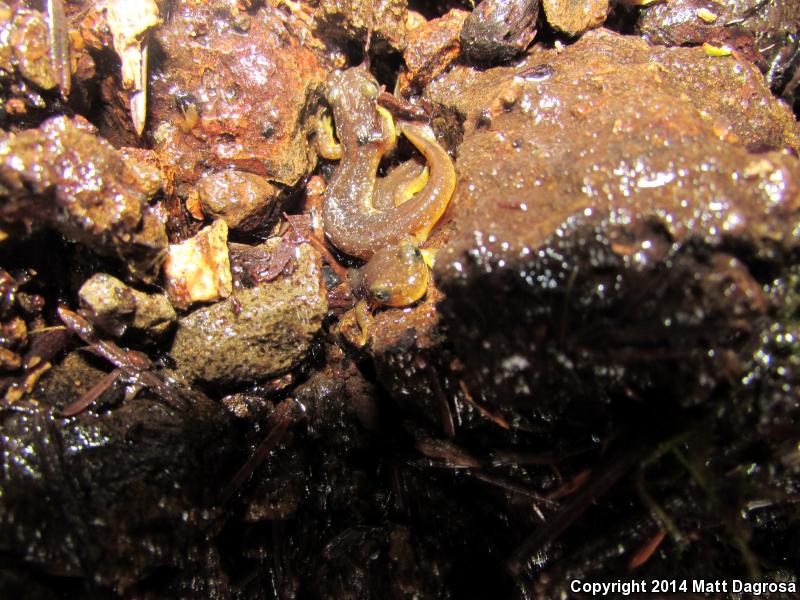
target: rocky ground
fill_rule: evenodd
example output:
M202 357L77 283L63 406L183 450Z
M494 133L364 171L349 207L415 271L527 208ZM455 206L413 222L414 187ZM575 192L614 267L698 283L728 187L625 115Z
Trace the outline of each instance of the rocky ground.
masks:
M0 589L8 598L562 598L573 580L731 579L796 584L800 573L800 96L800 7L793 1L673 0L669 2L536 0L431 3L401 0L163 0L137 3L78 0L48 3L0 2ZM378 309L365 344L360 343L346 271L361 265L325 243L319 223L320 201L337 163L316 153L328 74L366 60L395 108L427 120L454 161L458 183L450 206L424 246L436 259L426 297L410 307ZM413 150L403 143L381 168L389 171Z

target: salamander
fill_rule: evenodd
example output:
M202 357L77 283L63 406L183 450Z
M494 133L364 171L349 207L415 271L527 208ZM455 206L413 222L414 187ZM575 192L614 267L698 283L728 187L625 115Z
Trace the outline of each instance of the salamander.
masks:
M401 306L415 302L424 295L428 280L427 266L417 246L425 240L446 209L455 188L455 171L449 155L438 143L431 128L420 122L398 122L397 128L424 155L427 165L414 161L400 165L384 178L378 178L378 169L381 158L395 147L397 132L391 114L376 103L380 90L376 81L364 66L333 72L326 85L326 98L332 111L340 148L329 140L317 145L324 157L341 159L326 190L322 212L325 235L336 248L349 255L368 261L357 277L356 286L366 290L374 304Z

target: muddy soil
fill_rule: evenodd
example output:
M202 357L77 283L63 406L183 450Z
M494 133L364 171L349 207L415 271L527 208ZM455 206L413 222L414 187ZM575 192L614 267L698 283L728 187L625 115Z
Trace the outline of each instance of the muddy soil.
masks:
M571 582L685 580L754 581L773 598L795 598L800 574L800 84L800 13L795 2L677 0L669 3L545 0L419 2L415 0L144 0L0 2L0 596L12 598L591 598ZM335 201L360 207L355 219L377 212L401 216L446 188L451 167L456 179L429 229L420 224L402 244L416 273L385 289L374 283L405 272L377 248L353 258L336 247L328 214L335 189L349 192ZM343 97L360 99L333 120L332 108ZM405 303L388 294L427 284Z

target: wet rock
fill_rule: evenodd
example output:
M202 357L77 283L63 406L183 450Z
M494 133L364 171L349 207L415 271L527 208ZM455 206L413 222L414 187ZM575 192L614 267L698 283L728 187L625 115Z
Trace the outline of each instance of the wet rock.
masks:
M10 32L10 41L16 65L22 76L43 89L52 89L57 83L50 59L48 27L41 12L25 9L17 9L14 14Z
M452 9L441 17L424 23L410 31L408 38L408 44L403 54L407 71L401 74L400 88L421 88L443 72L459 57L461 49L460 42L460 35L465 20L470 13L464 10Z
M536 33L536 23L539 7L539 0L483 0L472 12L466 20L461 33L461 45L466 58L476 62L497 63L511 59L524 51L532 42Z
M745 2L697 0L678 0L658 6L658 2L642 8L637 25L639 31L650 43L668 45L698 44L706 42L728 43L735 47L739 44L744 50L748 38L750 58L763 52L768 56L773 56L781 52L791 43L790 36L797 31L797 21L800 9L795 3L787 2L760 3L751 1ZM755 50L754 43L764 50ZM772 48L768 47L769 42L776 45Z
M603 23L610 9L609 0L590 0L589 2L576 0L543 0L543 6L548 23L554 28L572 36L576 36Z
M176 320L176 313L165 294L149 294L133 289L114 277L104 273L98 273L91 277L79 290L79 298L82 308L86 310L92 323L111 335L122 336L128 329L137 334L157 339L167 333Z
M46 13L30 8L31 4L19 2L11 3L2 2L0 6L0 74L2 78L0 89L0 123L5 128L12 126L19 128L36 126L50 116L63 111L64 94L59 98L52 92L61 85L68 91L71 66L68 53L69 45L66 34L51 36ZM36 8L45 8L41 3Z
M130 329L135 332L156 340L163 338L173 327L177 318L175 311L167 296L163 294L149 294L136 290L132 290L136 300L136 309Z
M727 29L723 26L733 18L734 7L723 2L715 2L708 0L678 0L667 5L645 7L641 9L637 25L642 36L652 43L666 45L700 44L713 41L720 43L728 42L732 33L738 32L740 35L744 30L737 24ZM752 41L752 36L748 36Z
M353 41L363 45L366 40L368 28L372 25L375 45L387 44L396 50L402 51L406 44L406 22L408 14L407 2L402 0L321 0L314 14L317 21L320 35L344 42Z
M793 103L800 80L797 74L800 70L796 56L798 31L800 27L800 5L794 2L769 2L722 0L716 2L709 0L676 0L668 3L655 3L642 9L637 24L637 30L651 43L671 46L708 43L718 46L726 46L737 51L756 64L764 71L773 90L782 94L788 102Z
M104 273L98 273L89 279L79 290L79 298L82 308L88 312L88 316L92 323L114 336L121 336L132 321L136 308L136 300L130 288L122 282L114 277Z
M727 376L719 358L742 350L737 337L748 338L751 323L768 317L772 309L761 291L765 279L784 268L797 246L795 232L800 204L800 162L783 148L797 143L796 125L785 107L774 101L754 68L731 57L708 57L702 49L665 49L599 30L559 52L536 49L517 67L477 72L460 66L430 86L430 99L460 111L466 127L456 167L460 179L453 203L453 238L437 256L435 277L446 298L438 305L441 321L458 363L457 377L479 403L493 407L516 407L532 419L596 414L600 402L627 395L648 402L676 402L685 407L706 401L715 385Z
M3 412L0 432L0 547L7 561L63 589L71 589L67 578L81 578L95 587L124 588L160 568L181 568L187 546L205 535L223 481L231 474L223 469L230 459L230 421L221 406L199 396L182 410L142 393L133 401L124 401L121 385L104 394L98 413L83 413L71 419L58 418L54 409L66 405L97 383L104 374L89 354L72 353L42 379L34 394L37 401L24 401Z
M295 367L305 356L327 310L327 298L322 276L320 257L310 246L304 244L297 247L294 259L295 267L292 273L258 285L249 289L237 289L230 300L199 309L179 320L171 354L177 365L177 372L188 380L223 386L244 385L273 378ZM270 249L279 240L268 242Z
M141 184L143 192L149 196L153 196L161 190L163 185L163 177L158 162L158 155L151 150L135 147L120 147L119 151L128 167L135 172Z
M223 220L217 220L211 225L204 228L193 237L181 243L170 245L168 254L164 262L164 285L170 300L175 307L185 309L195 302L213 302L229 296L232 290L232 282L227 242L228 227Z
M200 207L204 215L223 220L232 230L249 231L266 228L282 211L284 204L277 199L278 191L267 179L261 176L236 170L225 170L203 175L196 185Z
M730 57L710 57L701 49L651 49L640 40L621 38L627 41L613 52L620 64L618 73L643 86L637 98L649 108L660 98L646 84L646 79L653 78L649 85L670 87L679 100L692 106L702 122L712 126L715 136L724 140L730 133L744 146L753 151L782 148L786 146L800 147L799 129L793 117L784 105L765 94L761 74L746 61ZM521 91L528 85L540 84L545 105L556 100L546 92L553 81L559 81L570 69L579 68L579 64L555 62L557 55L535 47L526 60L524 69L494 69L482 75L464 68L441 78L429 87L430 100L446 102L462 118L468 118L467 129L491 128L495 117L508 110L520 108ZM591 58L586 44L598 43L597 52L610 51L608 41L614 35L606 31L589 32L589 41L580 41L571 47L583 58ZM448 93L448 84L472 88L479 81L484 85L496 86L495 96L487 102L487 96L457 95ZM595 114L592 105L577 102L572 119ZM586 77L606 89L610 86L601 76L587 73ZM524 110L533 111L533 104ZM644 62L653 58L648 67ZM556 126L548 117L547 123ZM625 125L620 121L616 129Z
M95 136L91 127L85 121L56 117L47 121L38 129L0 135L0 192L6 199L0 210L0 219L22 223L29 227L45 222L67 236L85 244L100 254L114 256L122 260L133 278L149 282L154 280L165 254L167 242L164 227L148 203L155 186L152 176L143 176L139 169L131 167L109 143Z
M14 49L11 44L10 40L12 27L13 11L6 2L0 2L0 35L0 68L7 73L11 73L14 67L13 58Z
M284 185L293 185L315 165L315 155L308 142L311 125L304 122L305 112L324 79L324 74L315 56L288 33L281 18L268 2L251 15L241 12L232 1L218 0L206 3L193 0L181 0L172 4L169 13L164 13L164 24L153 33L151 44L156 40L161 50L161 60L152 68L149 130L164 161L174 166L175 185L192 184L206 171L232 169L253 173ZM242 28L239 23L246 17L250 27Z

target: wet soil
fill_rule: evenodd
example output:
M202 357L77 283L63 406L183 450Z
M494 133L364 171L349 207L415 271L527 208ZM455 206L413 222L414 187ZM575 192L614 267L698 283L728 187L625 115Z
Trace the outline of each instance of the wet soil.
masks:
M800 574L800 345L800 163L798 15L794 3L679 0L667 3L539 1L485 2L160 0L147 4L161 22L135 35L134 61L145 55L149 88L142 136L136 133L136 90L125 79L103 0L64 2L63 12L20 1L0 5L0 596L34 598L577 598L570 581L741 580L775 584L774 598L793 598ZM434 265L426 296L412 305L358 313L357 261L327 243L320 219L325 187L339 166L316 152L326 128L325 81L334 70L365 63L382 87L375 98L398 118L428 122L455 165L457 189L441 221L421 246ZM417 152L403 139L379 166L384 176Z

